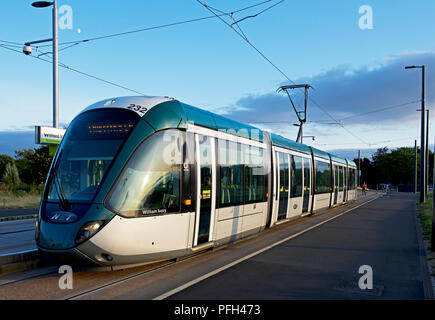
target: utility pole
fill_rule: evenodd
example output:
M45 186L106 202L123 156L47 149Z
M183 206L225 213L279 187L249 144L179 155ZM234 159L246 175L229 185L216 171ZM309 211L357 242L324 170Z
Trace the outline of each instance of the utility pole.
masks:
M432 225L431 242L431 251L434 252L435 252L435 189L433 193L433 197L432 216ZM433 174L433 184L435 187L435 165L434 165ZM434 164L435 164L435 151L434 153Z
M418 176L417 169L417 140L415 140L415 150L414 159L415 157L414 166L414 192L416 195L417 191L417 174Z
M57 5L56 0L51 1L37 1L32 3L32 6L36 8L43 8L47 7L52 6L52 38L50 39L39 40L37 41L26 42L23 49L23 54L30 55L32 52L31 45L46 42L52 42L52 56L53 62L52 66L53 78L53 128L59 128L58 101L58 36Z
M358 150L358 178L357 182L359 187L361 185L360 182L361 169L360 162L360 150Z
M429 121L430 123L429 114L429 109L427 109L427 117L426 136L426 178L426 194L428 194L429 190L429 175L430 159L429 140Z
M52 2L53 7L52 8L52 25L53 39L52 43L53 57L53 112L53 128L59 128L58 103L58 41L57 8L56 0Z
M421 156L420 163L420 198L419 202L424 204L425 198L425 185L426 177L425 179L426 166L425 143L425 117L426 113L425 106L426 105L425 100L426 100L425 96L425 88L426 84L425 77L425 65L420 66L406 66L405 69L422 68L422 88L421 111L421 133L420 158Z
M424 134L425 128L425 93L425 67L423 64L422 69L422 99L421 103L422 105L421 110L422 108L421 115L421 149L422 147L421 154L420 154L422 158L420 162L421 162L421 172L420 177L422 181L420 183L420 189L421 187L420 196L420 203L424 203L425 199L425 191L424 187L425 177L426 164L425 149L425 138Z

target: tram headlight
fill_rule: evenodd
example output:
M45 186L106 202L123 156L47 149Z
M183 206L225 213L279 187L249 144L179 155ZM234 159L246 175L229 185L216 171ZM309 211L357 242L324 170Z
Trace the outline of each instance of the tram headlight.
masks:
M89 222L83 225L80 229L76 237L75 241L76 245L77 245L85 241L90 238L100 230L105 223L105 221L101 220L97 221Z
M36 220L35 227L35 240L38 241L39 239L39 222L40 221Z

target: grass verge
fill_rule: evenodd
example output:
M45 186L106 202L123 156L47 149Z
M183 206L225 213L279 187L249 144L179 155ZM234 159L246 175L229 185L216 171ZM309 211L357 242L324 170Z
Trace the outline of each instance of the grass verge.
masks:
M432 210L433 196L433 192L429 192L429 193L426 198L426 201L422 204L418 203L417 206L418 208L420 221L423 229L423 235L425 240L430 240L431 238L432 224Z
M37 193L27 193L18 195L11 192L0 192L0 209L14 209L31 208L35 208L39 206L41 198L41 194Z

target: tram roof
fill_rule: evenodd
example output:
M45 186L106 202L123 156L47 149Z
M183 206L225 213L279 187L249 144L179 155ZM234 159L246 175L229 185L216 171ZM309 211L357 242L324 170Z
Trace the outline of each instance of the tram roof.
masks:
M330 154L331 158L331 160L342 164L347 165L347 163L346 159L340 158L332 154Z
M272 133L271 135L272 145L284 148L301 152L306 154L310 154L310 150L308 146L304 144L295 142L295 141L286 138L276 134Z
M82 112L100 108L119 108L128 109L137 113L144 120L152 126L155 131L170 128L187 128L187 123L191 123L201 126L220 131L225 131L232 134L253 140L263 142L264 140L264 135L261 129L242 123L184 103L172 98L166 97L138 96L130 96L126 97L117 97L103 100L93 104L86 108ZM137 106L137 111L136 108L131 106ZM144 106L144 109L139 108Z
M357 167L356 163L352 160L347 159L349 167L350 166Z
M320 158L330 161L330 157L329 153L326 152L313 147L310 147L311 150L314 156Z
M82 112L100 108L117 108L128 109L138 114L157 131L169 128L187 128L187 123L193 123L197 125L220 131L225 131L231 134L244 137L256 141L264 142L264 132L260 129L253 126L236 121L214 113L181 102L173 98L167 97L145 96L127 96L125 97L118 97L102 100L91 105L83 110ZM271 134L272 145L309 154L311 149L314 155L324 159L329 160L329 153L294 141L273 133ZM346 160L335 156L331 155L332 160L346 164ZM145 109L136 110L131 106L144 107ZM353 161L348 160L351 165L356 166Z

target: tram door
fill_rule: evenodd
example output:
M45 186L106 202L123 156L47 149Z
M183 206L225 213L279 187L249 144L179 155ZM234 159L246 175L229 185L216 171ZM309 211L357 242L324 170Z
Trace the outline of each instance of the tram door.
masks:
M337 165L334 165L334 205L336 205L338 201L339 182L339 170Z
M303 177L304 185L303 202L302 213L308 212L310 196L311 184L311 163L310 159L304 158L303 159Z
M349 185L348 176L348 172L346 167L345 166L343 171L344 177L344 181L343 198L343 202L346 202L347 200L347 186Z
M215 176L216 168L215 161L215 138L197 134L195 135L196 153L197 197L196 219L195 222L194 246L209 242L211 240L213 232L213 225L215 212L216 194L216 183Z
M277 152L279 164L279 190L278 188L279 196L278 213L277 220L281 220L287 217L288 206L289 188L289 159L288 154Z

